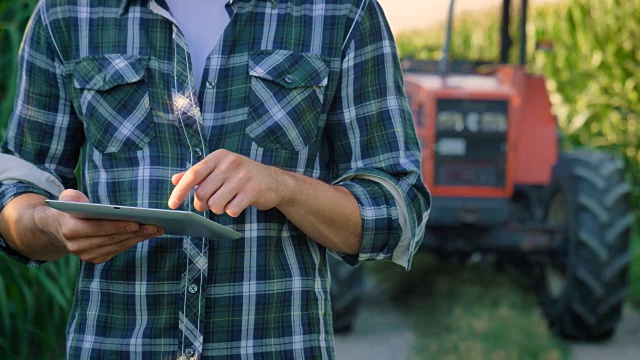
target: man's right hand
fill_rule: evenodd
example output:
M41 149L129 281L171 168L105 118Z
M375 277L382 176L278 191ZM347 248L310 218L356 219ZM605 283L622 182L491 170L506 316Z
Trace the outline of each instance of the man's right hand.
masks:
M90 220L80 219L66 213L51 208L44 203L44 197L34 194L24 194L10 201L0 213L0 230L5 240L12 249L30 258L38 260L51 260L59 258L69 253L73 253L84 261L95 263L102 263L123 252L140 242L163 234L163 230L151 225L140 225L134 222L101 220ZM82 202L89 202L88 197L76 190L64 190L58 198L63 201Z

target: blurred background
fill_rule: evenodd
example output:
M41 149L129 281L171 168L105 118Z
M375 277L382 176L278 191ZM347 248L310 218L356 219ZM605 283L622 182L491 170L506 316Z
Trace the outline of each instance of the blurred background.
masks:
M629 286L622 318L613 337L604 341L587 343L562 339L549 329L535 283L518 260L477 255L443 262L424 252L418 252L412 271L406 272L383 263L367 264L365 272L369 281L354 331L347 335L338 336L338 353L349 359L352 351L366 351L353 344L373 337L372 344L385 344L388 338L397 347L378 345L368 358L448 359L635 359L639 357L636 343L640 338L640 235L638 223L640 192L640 101L638 85L640 78L640 0L529 0L526 55L528 72L545 76L547 89L562 136L561 147L565 152L586 147L615 154L625 162L626 179L631 185L631 209L636 214L630 242L631 264L629 274ZM441 60L449 1L439 0L378 0L384 9L397 42L401 60ZM456 0L450 60L497 61L500 49L501 0ZM510 30L515 45L508 57L513 64L518 62L519 25L518 18L520 0L512 1L512 23ZM384 332L385 327L375 319L381 314L390 319L394 311L399 315L394 332Z
M407 30L431 30L437 26L443 25L443 21L446 21L449 5L449 1L445 0L380 0L378 1L383 7L386 15L392 29L396 33L400 33ZM498 9L498 6L502 3L501 0L457 0L455 3L455 11L457 15L473 12L484 11L493 8ZM537 5L552 3L559 3L564 0L530 0Z
M637 219L640 196L640 35L640 0L531 0L527 30L527 71L545 76L552 107L562 132L562 147L567 150L586 146L613 152L625 161L627 181L632 185L631 199L636 217L631 244L630 286L626 296L625 321L612 340L595 345L574 343L560 339L549 330L531 283L516 266L485 256L476 256L458 261L440 262L425 252L418 252L410 273L384 263L366 264L362 302L353 331L337 337L337 359L623 359L630 342L640 340L640 323L636 314L640 307L640 233ZM36 269L27 269L0 256L0 359L64 359L64 330L75 284L77 259L69 257ZM441 59L445 23L449 2L444 0L379 0L387 15L403 59ZM451 59L495 60L499 51L500 0L458 0L451 49ZM16 57L24 27L37 0L0 0L0 137L3 137L15 93L17 64ZM518 51L514 48L511 58L516 61ZM512 35L517 43L517 32L515 28Z

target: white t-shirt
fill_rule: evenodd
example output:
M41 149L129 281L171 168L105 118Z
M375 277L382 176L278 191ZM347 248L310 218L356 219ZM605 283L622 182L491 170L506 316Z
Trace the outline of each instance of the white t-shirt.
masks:
M172 15L177 22L187 42L191 56L196 89L199 91L201 81L208 56L220 38L230 19L229 15L224 7L228 0L166 0Z

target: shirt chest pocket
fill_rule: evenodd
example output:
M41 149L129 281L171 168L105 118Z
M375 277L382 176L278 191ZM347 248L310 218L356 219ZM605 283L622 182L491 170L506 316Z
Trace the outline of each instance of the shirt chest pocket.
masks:
M73 76L74 86L78 91L78 112L85 125L85 131L88 141L99 151L105 153L111 153L138 150L144 147L155 134L153 116L150 109L149 88L146 79L148 58L132 55L108 54L83 58L76 64Z
M258 145L264 148L272 148L293 151L301 151L317 137L319 130L319 118L323 105L324 88L327 84L329 71L327 66L320 56L314 54L298 53L284 50L264 50L252 54L249 61L249 74L251 78L251 92L249 98L249 113L248 124L245 130L246 134Z

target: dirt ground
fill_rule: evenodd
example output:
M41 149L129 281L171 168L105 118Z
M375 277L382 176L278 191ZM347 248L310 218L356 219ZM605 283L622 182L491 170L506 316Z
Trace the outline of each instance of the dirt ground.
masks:
M617 329L616 334L609 340L603 343L589 344L574 344L572 347L572 360L601 360L605 359L618 360L635 360L640 359L640 313L627 308L624 312L623 318Z
M354 331L345 335L336 335L335 352L337 360L407 360L414 359L412 352L415 342L415 336L408 320L401 315L398 310L393 308L385 295L369 282L365 288L365 294L363 303L355 324ZM571 344L571 360L640 360L640 312L626 308L615 335L608 341L590 344L584 343L577 343Z
M375 287L372 281L367 281L365 287L362 305L353 330L349 334L336 335L335 344L335 354L337 360L411 360L412 350L415 339L411 326L406 319L401 316L398 311L391 306L386 296L379 289Z

